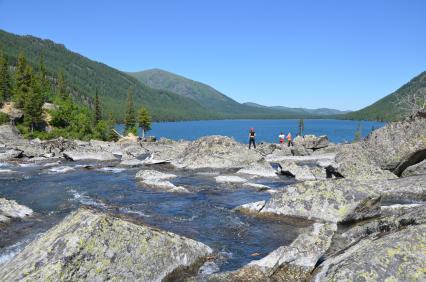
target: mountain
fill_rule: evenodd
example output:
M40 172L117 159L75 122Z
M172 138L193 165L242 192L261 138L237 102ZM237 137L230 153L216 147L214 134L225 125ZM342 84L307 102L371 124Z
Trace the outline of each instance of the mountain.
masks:
M118 70L101 63L93 61L77 53L70 51L63 45L57 44L50 40L44 40L31 36L20 36L0 30L0 50L8 60L9 64L15 65L18 54L22 51L25 55L28 63L36 69L39 64L40 56L43 56L48 75L55 77L62 68L68 84L72 89L72 94L77 101L88 104L92 103L95 93L95 89L98 88L104 112L112 112L117 119L122 120L125 107L125 101L128 90L133 88L134 94L134 101L136 106L145 105L150 111L155 120L176 120L217 118L217 114L202 106L194 100L165 90L154 89L140 82L131 76Z
M324 116L340 115L349 113L352 111L343 111L334 109L326 108L311 109L303 108L293 108L281 106L271 106L269 107L250 102L248 102L243 104L253 107L264 108L268 109L279 110L296 113L301 113L317 115Z
M426 98L426 71L417 76L394 92L383 98L379 100L373 104L360 110L349 113L343 117L348 119L369 120L375 120L392 121L401 119L407 115L407 111L402 108L399 104L398 106L398 100L405 98L413 94L422 95Z
M134 77L143 83L155 89L165 90L173 92L185 97L193 99L203 106L226 117L240 118L249 118L253 116L277 117L284 116L288 118L311 117L319 117L329 115L335 115L347 113L347 111L342 111L330 109L316 109L290 108L279 106L273 107L269 107L253 103L245 103L241 104L216 90L210 86L161 69L151 69L138 72L129 72L128 74Z

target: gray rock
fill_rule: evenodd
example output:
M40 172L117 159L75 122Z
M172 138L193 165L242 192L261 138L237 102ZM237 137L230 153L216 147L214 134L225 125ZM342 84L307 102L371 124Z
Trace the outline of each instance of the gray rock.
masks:
M426 251L425 247L426 237L426 224L410 226L398 232L388 234L390 235L376 237L373 235L365 239L354 245L338 256L326 260L314 274L314 281L426 281L426 275L425 269L426 261Z
M80 209L67 217L59 224L28 245L25 249L0 269L0 281L105 281L109 280L124 281L159 281L176 279L185 271L196 272L212 251L209 247L199 242L168 232L122 220L109 215L86 209Z
M221 175L215 177L216 182L221 183L232 183L237 184L242 183L246 183L248 180L244 178L238 176L230 175Z
M408 119L404 121L390 123L383 127L372 132L361 144L363 148L374 163L381 167L382 169L391 170L399 175L406 167L421 161L426 158L426 119L419 117L414 119Z
M328 137L324 135L318 137L314 135L307 135L303 136L297 136L293 141L295 146L302 146L307 149L310 149L315 150L327 147L329 144Z
M33 214L33 211L29 208L25 206L19 204L15 201L11 200L8 200L4 198L0 198L0 223L6 223L10 221L11 219L22 218L29 216Z
M264 161L260 161L251 164L237 171L238 174L244 174L251 175L256 177L260 177L277 178L276 170L274 170L270 164L268 162Z
M11 160L15 158L19 158L23 156L23 152L21 150L11 149L1 153L0 154L0 161L6 161Z
M426 173L426 160L423 160L423 161L417 164L410 166L402 172L401 176L404 177L419 175L425 175Z
M309 181L291 185L281 192L274 193L271 198L259 212L260 215L274 214L279 215L320 221L337 223L342 222L349 222L374 216L380 213L380 194L372 189L369 185L365 183L347 180Z
M338 152L335 158L335 162L337 165L334 169L346 178L363 180L370 179L394 179L398 177L389 171L381 169L373 160L368 152L364 149L362 145L358 143L343 145L339 146Z
M228 137L220 136L208 136L199 139L189 144L183 152L173 163L175 166L189 169L210 168L241 168L262 159L261 155L253 150L250 150L245 146Z
M188 193L189 191L184 187L180 186L176 186L168 180L177 177L177 175L164 173L152 170L141 170L135 176L138 181L142 184L150 188L169 192L176 193Z
M308 149L301 145L295 145L291 147L291 152L293 156L309 156L312 152L312 150Z
M165 173L153 170L142 170L138 171L135 177L136 179L141 180L165 180L174 178L178 177L176 175L172 174Z
M102 151L77 150L67 150L63 152L63 156L67 159L74 161L85 160L89 160L108 161L112 161L117 159L113 154L108 152Z
M203 281L305 281L309 278L311 273L318 261L326 251L330 245L333 234L337 229L336 224L327 224L315 223L308 231L298 236L290 246L282 246L272 252L265 257L259 260L251 262L242 268L235 271L215 274L209 276Z
M287 175L295 178L296 180L301 181L317 180L316 176L313 173L313 168L306 165L297 165L296 162L286 161L282 161L281 160L280 165L281 174ZM323 168L324 172L324 177L322 178L325 178L325 171Z

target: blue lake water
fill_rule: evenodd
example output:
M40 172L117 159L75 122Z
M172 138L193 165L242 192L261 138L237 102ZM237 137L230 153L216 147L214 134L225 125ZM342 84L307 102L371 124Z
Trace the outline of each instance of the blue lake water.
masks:
M298 132L298 124L299 120L290 120L216 120L194 121L166 122L157 122L152 124L152 130L148 132L148 135L156 136L157 138L164 137L175 140L195 140L203 136L210 135L222 135L232 137L239 142L246 143L248 138L248 130L252 127L255 129L258 142L264 141L269 142L278 142L278 136L281 131L288 135L290 131L294 137ZM362 132L362 137L366 136L374 129L380 128L386 124L382 122L321 119L307 119L303 121L305 129L304 134L327 135L331 141L337 143L346 142L350 142L354 140L355 133L360 125ZM123 125L118 125L117 129L123 132Z

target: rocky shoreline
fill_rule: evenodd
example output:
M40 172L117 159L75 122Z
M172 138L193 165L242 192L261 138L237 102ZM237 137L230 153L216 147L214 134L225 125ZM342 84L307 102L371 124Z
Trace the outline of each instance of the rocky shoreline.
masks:
M175 175L158 171L155 165L166 164L173 170L211 173L218 185L240 185L272 193L269 200L244 204L235 210L256 217L280 217L309 221L313 223L289 245L278 248L263 258L234 271L214 273L202 271L214 256L214 252L207 246L194 240L118 218L113 215L86 208L79 209L31 243L0 270L0 281L62 281L87 280L164 281L340 281L344 280L369 281L417 281L426 280L426 205L426 119L419 115L401 122L389 124L373 132L364 140L351 144L330 144L326 136L305 136L296 138L294 148L275 144L260 144L256 150L248 150L245 145L223 136L207 136L193 142L162 139L155 142L137 142L128 138L117 142L87 141L58 139L47 141L23 139L14 127L9 125L0 125L0 162L74 161L89 160L100 162L115 161L120 168L141 167L134 180L152 189L174 193L191 193L191 189L171 183ZM0 199L0 228L26 217L32 216L32 210L11 200ZM274 178L285 174L296 182L279 191L256 182L257 177Z

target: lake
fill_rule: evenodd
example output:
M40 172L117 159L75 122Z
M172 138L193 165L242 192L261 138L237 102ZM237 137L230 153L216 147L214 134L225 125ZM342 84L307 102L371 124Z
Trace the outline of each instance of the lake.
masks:
M294 137L298 133L298 120L287 120L214 120L192 121L166 122L156 122L152 124L152 130L147 133L158 138L163 137L175 140L195 140L203 136L210 135L222 135L232 137L236 140L242 143L246 143L248 138L248 132L251 127L255 129L258 142L264 141L273 143L278 141L278 136L281 131L286 134L290 131ZM305 129L304 134L327 135L331 142L339 143L344 142L350 142L354 140L355 133L360 125L362 132L362 137L366 136L374 129L380 128L386 124L382 122L322 119L306 119L304 122ZM117 125L117 129L121 132L123 132L124 125Z

